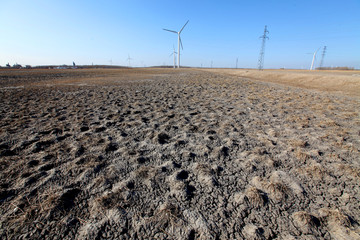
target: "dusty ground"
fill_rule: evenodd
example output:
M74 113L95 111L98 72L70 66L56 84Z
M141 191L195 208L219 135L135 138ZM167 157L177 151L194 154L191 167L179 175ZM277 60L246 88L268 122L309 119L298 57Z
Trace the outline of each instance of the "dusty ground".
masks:
M360 239L360 187L360 141L359 97L344 88L336 94L325 85L315 90L292 87L280 76L285 85L264 82L267 76L258 76L256 81L232 73L166 69L78 70L34 70L0 71L0 239L273 239ZM336 74L329 73L329 79L336 78Z

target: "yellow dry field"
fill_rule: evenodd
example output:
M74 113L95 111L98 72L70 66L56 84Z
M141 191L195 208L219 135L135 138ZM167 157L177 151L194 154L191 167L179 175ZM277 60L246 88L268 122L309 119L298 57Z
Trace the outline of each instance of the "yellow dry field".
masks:
M269 82L293 86L302 88L333 92L354 96L360 96L360 71L353 70L349 71L341 70L323 70L319 71L299 70L265 70L261 71L253 69L206 69L206 71L234 75L261 81Z

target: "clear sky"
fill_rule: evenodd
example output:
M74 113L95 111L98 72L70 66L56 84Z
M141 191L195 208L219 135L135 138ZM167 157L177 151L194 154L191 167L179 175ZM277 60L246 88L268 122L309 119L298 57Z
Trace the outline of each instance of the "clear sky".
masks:
M191 20L181 34L184 49L181 53L181 65L210 67L212 61L214 67L235 67L237 57L239 67L256 69L261 45L261 36L267 24L269 32L269 39L266 43L264 68L310 68L312 55L319 47L328 46L323 66L346 66L360 68L360 0L325 1L317 0L293 0L216 1L184 0L178 1L116 0L0 0L0 65L19 63L25 65L72 64L73 60L77 65L92 64L127 65L128 56L132 57L131 66L173 65L173 58L169 56L177 45L177 35L161 29L180 30L187 20ZM317 67L321 58L321 49L318 54L316 63Z

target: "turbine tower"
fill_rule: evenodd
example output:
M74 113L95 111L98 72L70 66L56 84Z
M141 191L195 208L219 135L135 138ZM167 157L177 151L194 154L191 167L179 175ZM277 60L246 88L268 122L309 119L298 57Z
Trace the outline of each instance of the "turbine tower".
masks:
M173 30L164 29L162 30L168 31L174 33L176 33L178 36L178 68L180 68L180 44L182 49L183 49L183 47L180 35L182 31L185 27L189 21L189 19L181 29L179 32L177 32Z
M173 53L170 54L171 57L173 54L174 60L174 64L173 68L176 68L176 57L177 51L176 53L175 48L173 45Z
M311 70L313 70L315 60L317 52L318 52L320 48L319 48L314 52L312 62L310 69Z
M266 39L270 39L267 36L267 34L270 32L267 30L267 26L265 25L264 33L263 34L260 38L262 38L262 44L260 53L258 63L258 68L259 70L263 70L264 55L265 49L265 45Z
M323 66L324 59L326 52L327 47L325 45L323 48L322 55L320 63L320 68L324 67Z

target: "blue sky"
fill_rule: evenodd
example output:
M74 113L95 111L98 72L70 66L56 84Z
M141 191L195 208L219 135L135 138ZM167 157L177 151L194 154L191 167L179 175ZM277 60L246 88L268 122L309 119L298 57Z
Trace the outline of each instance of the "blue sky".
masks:
M256 68L261 44L259 37L263 34L264 26L268 25L269 39L266 44L264 68L310 68L312 53L320 47L327 46L327 51L324 61L324 66L346 66L360 68L360 0L326 1L293 1L289 0L269 1L153 1L143 0L111 1L79 0L75 1L65 0L6 0L0 0L0 65L19 63L25 65L70 64L74 61L78 64L104 64L127 65L128 54L132 58L131 66L173 65L173 58L169 56L172 51L173 45L177 46L177 35L165 31L161 28L179 30L187 20L191 20L181 34L184 48L181 54L181 65L209 67L213 61L213 67L234 67L238 57L238 67L249 68ZM318 55L316 64L320 63L321 49Z

